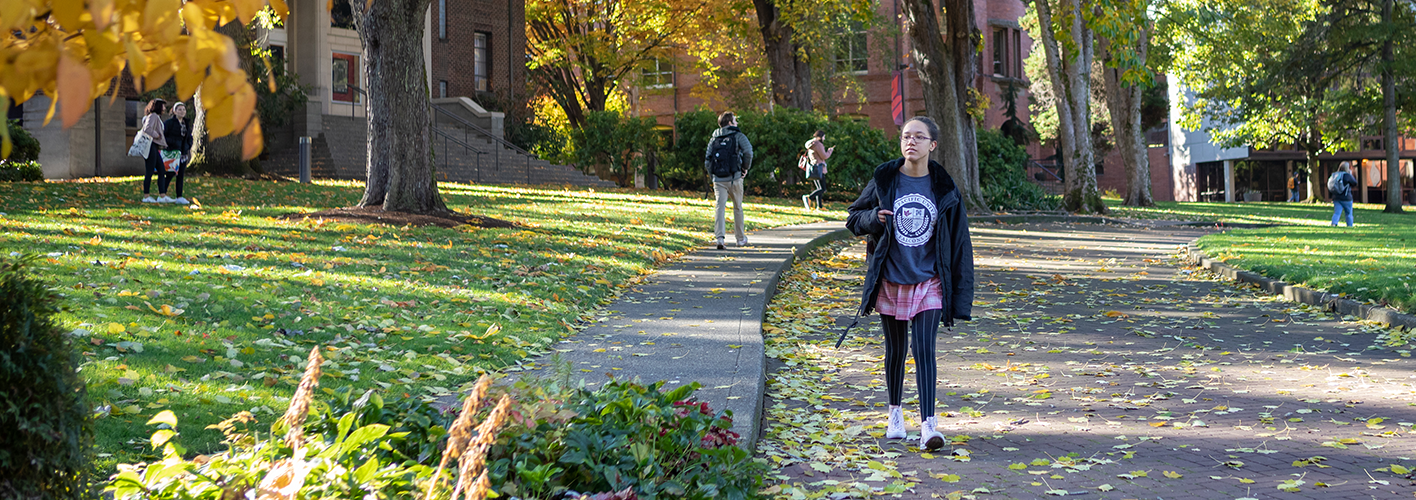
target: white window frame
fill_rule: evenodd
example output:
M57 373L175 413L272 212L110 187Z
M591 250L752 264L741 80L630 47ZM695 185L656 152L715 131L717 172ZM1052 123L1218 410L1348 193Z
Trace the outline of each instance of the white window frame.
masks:
M674 88L675 84L675 68L672 60L659 58L654 58L646 66L641 75L646 84L644 88L655 89ZM658 82L660 78L666 77L666 81ZM648 83L654 81L657 83Z
M487 32L477 31L474 35L473 51L474 61L474 90L478 92L491 92L491 70L491 34Z
M840 43L834 56L835 69L839 73L847 73L859 75L867 74L869 70L869 39L868 32L863 28L849 30L841 34ZM842 60L841 56L842 48L847 52L847 58ZM856 69L856 63L860 63L863 67ZM855 47L857 39L860 43L861 47ZM860 53L855 53L857 48ZM844 66L850 66L847 70Z

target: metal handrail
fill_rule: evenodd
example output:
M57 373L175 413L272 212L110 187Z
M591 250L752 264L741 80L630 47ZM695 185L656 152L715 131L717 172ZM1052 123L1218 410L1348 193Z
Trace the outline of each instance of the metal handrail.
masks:
M480 171L482 156L487 153L463 141L458 139L434 126L430 127L434 133L440 136L444 139L444 152L443 159L445 172L448 167L449 162L448 143L455 143L472 152L477 155L476 176L476 181L480 183Z
M356 102L349 103L351 107L351 118L355 117L355 110L359 107L363 107L365 111L365 115L367 118L367 103L368 95L366 91L359 87L354 85L346 85L358 95L364 99L361 102L356 96Z
M1035 160L1029 160L1029 163L1033 166L1046 172L1060 182L1064 179L1051 170L1041 164Z
M497 136L488 130L464 119L435 105L429 105L436 112L447 116L459 123L478 132L496 142L514 151L518 152L531 157L531 153L502 138Z

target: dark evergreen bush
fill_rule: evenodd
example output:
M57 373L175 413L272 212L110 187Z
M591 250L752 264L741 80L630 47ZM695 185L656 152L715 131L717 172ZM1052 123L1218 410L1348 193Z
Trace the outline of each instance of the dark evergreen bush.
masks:
M31 136L29 132L21 126L18 120L10 120L7 122L8 132L12 145L11 155L7 158L0 158L2 160L17 162L38 161L41 148L39 141Z
M1044 189L1027 178L1026 166L1029 156L1024 148L998 130L980 129L977 133L977 139L981 189L989 208L996 211L1036 210L1041 211L1060 210L1060 198L1047 193Z
M25 269L35 261L34 256L14 260L0 259L0 499L68 499L89 498L92 440L91 422L84 387L75 370L78 360L69 337L51 318L59 309L59 296L44 283L28 274Z

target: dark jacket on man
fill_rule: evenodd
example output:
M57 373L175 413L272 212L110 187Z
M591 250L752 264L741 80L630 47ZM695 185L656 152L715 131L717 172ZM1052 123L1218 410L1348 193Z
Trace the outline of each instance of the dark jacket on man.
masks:
M748 171L751 165L753 158L753 151L752 146L746 135L741 132L737 126L729 126L727 127L722 127L714 131L705 151L705 159L704 166L711 176L712 168L711 162L707 158L712 149L713 140L731 133L737 134L736 145L741 163L740 168L740 172L729 178L721 178L714 176L714 181L721 182L726 182L734 180Z
M1351 173L1339 171L1333 175L1341 175L1337 182L1348 184L1348 189L1338 192L1334 191L1330 191L1331 201L1353 201L1353 188L1360 184Z
M939 163L930 160L929 171L938 213L934 236L937 255L935 271L941 282L944 325L953 326L954 320L971 320L971 309L974 293L973 255L966 211L960 193L951 177ZM895 195L895 179L905 159L897 158L876 167L873 177L859 197L848 209L847 227L854 235L873 237L877 243L867 263L868 269L858 315L865 316L873 312L882 281L884 264L894 243L894 232L877 220L877 211L884 207L893 206Z
M167 146L164 150L176 150L181 152L184 156L189 155L193 144L191 125L173 116L164 122L164 134Z

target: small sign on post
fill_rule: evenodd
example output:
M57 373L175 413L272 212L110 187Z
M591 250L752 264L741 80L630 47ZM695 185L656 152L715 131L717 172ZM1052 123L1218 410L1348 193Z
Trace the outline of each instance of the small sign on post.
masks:
M310 165L310 150L311 138L307 136L301 136L298 140L299 170L300 182L307 184L311 182Z

